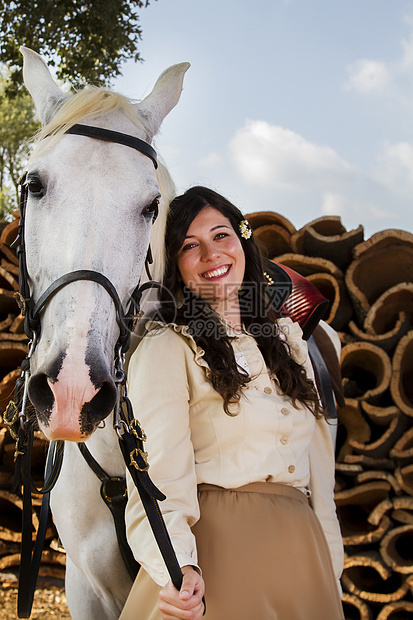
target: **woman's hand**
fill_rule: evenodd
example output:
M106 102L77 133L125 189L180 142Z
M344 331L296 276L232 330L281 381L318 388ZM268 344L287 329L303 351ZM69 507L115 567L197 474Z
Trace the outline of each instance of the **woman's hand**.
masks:
M159 608L161 612L163 620L201 620L204 610L204 606L202 599L205 589L203 579L192 566L186 566L182 568L183 576L183 582L179 592L170 581L160 592L160 603Z

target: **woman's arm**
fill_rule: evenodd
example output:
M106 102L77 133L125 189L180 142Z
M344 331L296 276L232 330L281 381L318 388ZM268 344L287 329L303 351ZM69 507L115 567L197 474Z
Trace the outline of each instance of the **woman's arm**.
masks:
M143 340L131 359L128 372L129 382L129 394L135 417L139 419L147 438L144 449L148 452L149 474L153 481L167 497L160 507L180 565L197 565L197 558L195 540L190 528L199 519L199 509L197 499L197 484L193 449L189 424L189 390L187 368L193 355L184 338L169 329L156 332L150 332ZM170 579L159 551L135 486L128 475L128 502L126 510L126 523L128 540L136 558L155 581L163 587Z

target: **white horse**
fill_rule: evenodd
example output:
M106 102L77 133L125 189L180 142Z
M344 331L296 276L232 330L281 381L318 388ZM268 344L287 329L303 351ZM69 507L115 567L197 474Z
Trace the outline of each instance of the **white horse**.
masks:
M32 96L43 128L28 164L25 236L30 292L35 303L51 284L65 274L78 270L89 270L102 273L114 285L124 309L141 276L151 234L153 215L159 200L159 216L153 228L152 245L157 277L162 269L162 245L169 196L163 192L162 184L168 189L168 175L161 165L157 174L151 157L125 145L66 133L69 128L80 123L123 133L150 143L165 117L178 102L188 62L172 66L159 77L152 92L141 103L133 104L121 96L103 89L88 88L72 96L65 95L54 82L48 68L40 56L27 48L22 48L24 60L24 82ZM114 349L119 333L114 302L104 287L92 281L73 281L54 294L42 310L40 336L32 357L29 396L38 413L39 425L48 438L66 440L62 469L57 483L51 494L51 508L60 537L67 553L66 592L70 612L74 620L113 620L118 617L131 586L131 580L120 554L111 513L100 497L100 482L85 463L75 442L86 442L91 453L109 476L125 476L125 466L112 425L101 428L102 422L113 408L115 399L114 372Z

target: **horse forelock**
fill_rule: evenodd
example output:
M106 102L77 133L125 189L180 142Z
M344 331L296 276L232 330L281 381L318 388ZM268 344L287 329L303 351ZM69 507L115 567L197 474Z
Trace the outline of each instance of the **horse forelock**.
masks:
M59 139L74 125L92 118L108 116L116 112L122 112L141 133L144 139L149 140L148 132L143 119L139 115L133 101L122 95L103 88L88 86L82 90L56 103L56 110L51 120L34 136L35 146L30 158L30 161L52 148Z

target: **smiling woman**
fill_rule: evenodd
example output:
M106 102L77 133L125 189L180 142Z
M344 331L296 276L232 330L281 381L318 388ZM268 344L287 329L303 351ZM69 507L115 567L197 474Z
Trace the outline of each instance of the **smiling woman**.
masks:
M161 508L183 573L183 584L179 593L168 580L163 561L154 548L152 534L136 492L129 479L126 521L129 542L141 569L119 620L202 619L206 595L206 618L213 620L266 620L275 616L280 620L343 620L337 581L343 566L343 550L333 497L334 479L333 448L325 415L321 409L301 328L289 319L280 318L269 302L261 257L247 221L237 207L208 188L195 187L171 201L166 230L166 266L161 309L146 324L147 332L129 364L129 394L146 432L151 477L167 497Z

